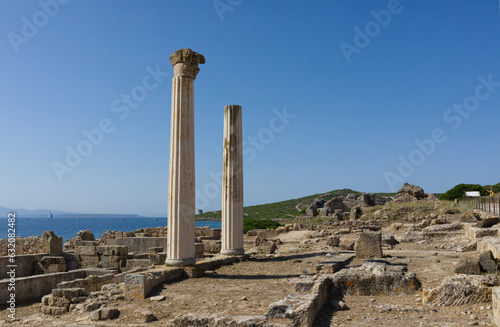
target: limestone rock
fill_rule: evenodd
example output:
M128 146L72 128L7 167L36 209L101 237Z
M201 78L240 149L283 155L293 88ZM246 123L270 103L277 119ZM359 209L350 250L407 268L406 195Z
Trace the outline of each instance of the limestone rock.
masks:
M81 240L88 241L95 241L95 238L93 234L90 230L82 230L77 232L76 237L77 238Z
M271 254L275 253L277 247L276 242L277 241L264 240L266 239L262 240L257 248L258 251L263 254Z
M467 212L463 214L460 220L462 222L466 222L468 223L473 222L477 222L481 220L479 213L475 212Z
M313 204L307 208L306 213L307 216L314 216L318 215L318 209L315 203Z
M165 300L167 298L163 295L156 295L158 296L153 296L149 298L150 301L157 302Z
M382 239L381 232L367 232L369 231L361 233L357 242L355 246L356 257L361 258L383 258L381 243L382 245Z
M412 202L413 202L424 199L426 196L422 188L417 186L406 183L405 183L398 192L396 196L391 202L397 203Z
M460 274L464 274L479 275L481 274L481 270L479 262L479 259L474 257L462 257L457 263L455 266L454 272Z
M337 236L329 236L326 241L326 244L329 246L334 247L338 247L340 243L340 238Z
M382 239L383 243L387 245L393 246L399 243L392 234L388 235L384 235Z
M496 217L492 218L486 218L477 222L474 226L480 228L488 228L500 222L500 218Z
M355 247L355 242L351 240L348 240L344 239L340 241L340 248L345 251L353 251Z
M440 285L436 288L423 291L423 303L428 303L436 305L452 306L456 306L468 304L483 303L489 303L492 299L492 288L499 285L499 280L497 275L481 275L477 276L471 275L446 276Z
M147 323L152 321L157 320L157 319L154 314L150 311L146 310L138 310L134 313L136 313L136 316L140 317L143 321Z
M483 271L489 273L496 273L497 269L497 263L491 251L490 250L482 253L479 257L479 263Z
M358 296L410 294L419 289L422 285L414 273L408 273L406 265L402 264L390 264L389 262L381 260L367 260L362 265L341 270L333 275L332 280L335 289L338 295L354 295Z
M413 185L406 183L405 183L398 192L398 194L408 194L418 199L421 199L425 197L425 194L422 188L418 186Z
M101 311L100 316L100 320L109 320L117 318L119 314L119 310L115 308L106 308L108 307L100 309L98 310Z

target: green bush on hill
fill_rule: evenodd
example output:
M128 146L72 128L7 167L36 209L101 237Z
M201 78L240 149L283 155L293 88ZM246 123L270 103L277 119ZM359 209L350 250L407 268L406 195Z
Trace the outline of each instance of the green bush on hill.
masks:
M244 219L244 233L246 233L250 230L257 229L274 229L280 226L281 225L277 222L272 220L266 219L259 219L248 218Z
M488 191L492 186L494 193L500 194L500 183L493 185L488 185L482 186L478 184L459 184L439 196L439 199L444 200L453 200L456 198L462 198L465 194L466 191L480 191L481 196L485 196L489 194Z

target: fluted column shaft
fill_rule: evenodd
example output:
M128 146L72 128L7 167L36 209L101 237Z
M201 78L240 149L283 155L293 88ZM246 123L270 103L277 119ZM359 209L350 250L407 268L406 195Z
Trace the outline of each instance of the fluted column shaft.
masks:
M222 211L222 239L221 254L228 255L239 255L244 253L243 244L243 221L244 217L243 208L243 162L242 139L242 108L238 105L229 105L224 107L224 137L223 160Z
M194 80L199 71L198 64L205 62L204 57L188 49L176 50L169 59L174 67L174 75L172 85L170 156L169 176L167 254L166 264L176 266L186 266L195 264L195 157L194 134Z

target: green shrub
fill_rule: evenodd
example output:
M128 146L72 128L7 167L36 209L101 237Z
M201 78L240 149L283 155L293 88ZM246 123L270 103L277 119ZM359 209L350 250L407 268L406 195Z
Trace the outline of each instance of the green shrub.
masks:
M445 193L440 195L438 199L445 200L453 200L456 198L462 198L465 194L466 191L479 191L481 196L485 196L489 194L488 191L492 186L494 192L500 194L500 183L493 185L488 185L482 186L478 184L459 184L449 190Z
M267 219L259 219L247 218L245 219L244 220L244 233L246 233L250 230L257 229L274 229L280 226L281 225L277 222L273 220Z

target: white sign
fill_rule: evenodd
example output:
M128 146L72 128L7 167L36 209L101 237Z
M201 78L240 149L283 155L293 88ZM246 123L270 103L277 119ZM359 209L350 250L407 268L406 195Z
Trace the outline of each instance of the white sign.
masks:
M480 192L478 191L466 191L465 194L467 196L476 197L480 197Z

